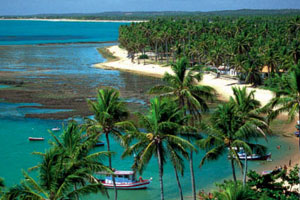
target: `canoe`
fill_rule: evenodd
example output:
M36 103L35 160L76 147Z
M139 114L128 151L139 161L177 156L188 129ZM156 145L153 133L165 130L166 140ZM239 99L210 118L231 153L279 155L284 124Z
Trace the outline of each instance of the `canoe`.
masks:
M29 139L28 137L29 141L42 141L45 139L42 137L29 137Z

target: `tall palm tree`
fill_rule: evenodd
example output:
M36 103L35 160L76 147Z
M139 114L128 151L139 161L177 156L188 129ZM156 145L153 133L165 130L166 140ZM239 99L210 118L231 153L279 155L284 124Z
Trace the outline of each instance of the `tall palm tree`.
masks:
M299 64L295 66L294 70L290 72L290 74L282 79L282 83L280 83L281 88L279 88L277 92L276 90L276 96L270 101L271 102L264 107L272 109L272 110L269 115L269 120L272 120L276 118L280 113L287 112L289 117L289 120L292 121L298 113L298 121L300 121L300 62ZM300 148L300 136L299 138L299 150Z
M116 140L121 140L122 135L118 128L121 125L125 123L127 118L129 114L126 108L125 103L120 98L119 91L113 88L102 89L98 90L97 99L98 100L94 101L88 100L88 104L91 110L94 114L94 119L87 119L87 128L88 132L90 131L94 131L97 133L104 133L106 138L107 146L107 151L110 152L110 144L109 135L113 136ZM115 194L115 200L117 200L117 189L115 183L115 179L113 175L112 177ZM109 155L109 167L112 171L111 155Z
M168 99L163 99L155 98L150 100L151 104L149 114L145 115L139 114L139 124L144 128L146 132L141 132L137 129L133 131L127 133L126 138L129 145L134 139L138 141L126 149L122 156L123 157L136 153L136 159L134 165L141 173L152 157L155 155L157 158L159 170L159 177L161 192L161 200L165 199L164 198L163 175L163 167L165 163L168 155L172 157L171 158L172 162L179 162L175 159L179 159L178 154L175 156L173 155L177 152L186 152L186 149L194 149L193 145L186 140L178 136L178 132L184 127L182 122L183 118L184 120L182 111L178 108L176 104ZM180 166L180 165L176 165L176 172Z
M104 166L99 160L107 156L107 152L90 153L97 141L97 137L93 136L83 137L82 131L76 123L70 123L63 133L60 140L54 136L54 142L51 142L51 148L44 153L34 153L42 157L42 162L30 170L37 169L39 170L39 182L37 182L24 171L23 174L25 179L18 185L9 189L9 190L4 196L8 199L48 199L52 200L67 199L77 199L79 196L100 192L107 195L106 190L103 185L94 178L93 174L98 171L104 171L111 172L108 167Z
M234 87L232 88L233 92L233 96L230 97L230 101L236 108L238 114L242 119L242 123L244 123L248 121L250 121L256 126L259 131L260 129L260 134L258 135L254 134L255 132L251 135L251 138L256 140L257 138L262 137L266 139L266 133L270 132L266 119L259 114L261 105L259 101L255 99L255 95L254 97L255 91L251 90L248 94L246 86L242 88ZM247 165L247 156L246 156L244 169L243 178L243 185L247 184L246 183ZM244 139L249 140L250 138L246 138Z
M223 105L218 105L217 109L213 114L210 120L210 124L202 124L202 129L207 135L207 137L198 141L199 146L207 151L205 155L201 161L200 166L204 164L206 160L215 160L221 157L228 149L228 157L230 160L232 169L233 179L236 183L236 177L235 168L234 161L242 168L242 164L239 158L237 153L240 149L244 149L247 154L252 154L252 149L255 147L265 151L264 146L257 144L252 143L248 140L254 137L252 135L261 135L261 131L260 131L252 120L244 120L239 114L234 104L230 102Z
M202 113L208 110L207 100L212 100L214 95L214 89L208 86L196 85L202 80L202 75L198 72L196 68L192 68L190 67L187 59L186 60L185 56L172 65L172 70L174 75L167 73L164 75L163 80L167 85L159 85L152 88L149 92L151 94L159 94L163 96L168 96L173 99L177 102L180 108L184 109L184 114L187 115L187 113L191 114L190 124L193 125L196 121L201 119ZM196 200L196 190L194 174L193 163L193 152L191 151L189 156L191 177L192 186L193 194L193 199Z

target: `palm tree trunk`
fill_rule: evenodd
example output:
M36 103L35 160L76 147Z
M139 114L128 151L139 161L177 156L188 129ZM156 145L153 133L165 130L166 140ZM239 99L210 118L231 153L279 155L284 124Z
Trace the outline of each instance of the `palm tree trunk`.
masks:
M158 51L158 45L156 41L155 46L155 60L157 63Z
M75 200L79 200L78 194L75 194ZM77 189L76 182L74 185L74 191L78 190Z
M245 187L246 184L247 170L248 165L246 164L248 164L247 155L245 152L245 157L246 155L245 159L245 163L243 177L243 186Z
M163 180L163 173L162 164L160 152L159 146L158 145L157 150L158 161L159 169L159 177L161 192L161 200L164 200L164 195Z
M196 192L195 179L194 175L193 162L193 153L191 150L190 155L190 157L189 162L190 166L191 180L192 186L193 200L196 200Z
M233 178L233 179L236 184L236 177L235 170L234 161L232 156L230 156L231 163Z
M112 178L114 190L115 198L115 200L117 200L117 190L115 181L115 177L113 174ZM109 140L108 133L105 133L107 145L107 151L110 152L110 145ZM109 167L112 171L112 168L111 155L109 155Z
M300 124L298 124L299 121L300 123L300 101L298 101L298 116L299 114L297 123L298 126L297 127L300 125ZM299 152L300 150L300 133L298 136L298 140ZM300 182L300 168L298 173L299 179ZM298 193L298 197L300 200L300 193ZM300 129L298 128L298 132L300 132Z
M183 195L181 186L178 174L177 170L174 164L174 168L176 179L177 182L180 195L180 199L183 200Z

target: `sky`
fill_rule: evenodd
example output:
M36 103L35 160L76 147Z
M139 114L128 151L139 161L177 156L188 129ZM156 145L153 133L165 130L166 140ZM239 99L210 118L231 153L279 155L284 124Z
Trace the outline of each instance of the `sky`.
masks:
M300 0L0 0L0 15L18 15L64 13L96 13L110 11L206 11L225 10L248 9L300 9Z

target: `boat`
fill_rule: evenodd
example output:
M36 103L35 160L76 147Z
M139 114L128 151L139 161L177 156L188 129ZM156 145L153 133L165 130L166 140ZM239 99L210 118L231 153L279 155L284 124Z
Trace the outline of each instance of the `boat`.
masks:
M29 137L29 139L28 137L29 141L42 141L45 139L42 137Z
M251 154L253 155L247 155L247 160L267 160L271 158L271 153L269 153L265 155ZM244 160L246 159L246 153L242 152L238 152L239 159Z
M152 180L152 178L143 180L141 176L137 181L136 177L136 173L133 171L114 171L116 187L117 189L126 190L130 190L147 189ZM108 189L112 189L114 188L112 179L112 175L110 174L99 172L98 171L97 175L103 175L105 176L104 179L97 179Z
M51 131L58 131L62 130L58 127L54 127L56 128L52 128Z
M254 154L248 155L246 154L244 150L243 148L239 148L239 149L235 147L234 146L234 150L238 151L237 153L240 160L244 160L246 159L246 155L247 155L247 161L248 160L270 160L271 158L271 153L265 154L266 155L261 155L253 153ZM230 158L229 155L228 158ZM235 156L234 157L235 159Z
M95 145L96 147L103 146L104 146L104 142L100 141L98 141Z

